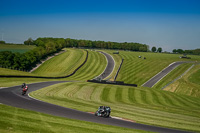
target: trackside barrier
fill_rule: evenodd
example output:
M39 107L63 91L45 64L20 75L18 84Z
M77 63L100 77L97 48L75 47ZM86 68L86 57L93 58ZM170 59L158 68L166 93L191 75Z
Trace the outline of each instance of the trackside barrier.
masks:
M122 81L112 81L100 80L102 81L96 80L87 80L87 82L99 83L104 84L108 84L119 85L130 86L137 87L137 84L127 84Z
M51 79L55 79L66 78L71 76L75 74L76 72L77 71L87 62L88 58L88 52L89 51L85 50L87 53L85 60L83 63L70 74L65 76L56 77L52 77L38 76L30 76L16 75L0 75L0 77L13 78L42 78Z
M116 79L120 70L124 59L122 59L121 63L116 74L114 78L114 81L116 81Z

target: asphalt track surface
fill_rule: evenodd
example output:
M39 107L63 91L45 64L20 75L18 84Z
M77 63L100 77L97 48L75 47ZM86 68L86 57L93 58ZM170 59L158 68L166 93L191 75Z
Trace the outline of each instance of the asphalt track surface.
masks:
M142 86L146 87L150 87L151 88L152 87L164 77L170 72L174 69L181 64L186 63L188 62L182 61L179 62L175 62L171 64L167 67L152 78L142 85Z
M32 98L27 95L22 96L21 93L21 86L13 86L15 87L3 88L5 89L0 89L0 103L1 103L12 106L26 109L44 113L67 118L80 120L92 122L109 125L118 126L127 128L138 129L142 130L158 132L167 133L185 133L188 131L182 131L174 129L159 127L148 125L141 124L123 120L112 118L105 118L94 116L95 115L89 113L67 108L52 104L37 100ZM66 81L52 81L50 82L44 82L31 84L27 85L29 86L28 94L29 93L48 86L59 83L68 82ZM91 110L94 111L96 110Z
M111 57L113 56L111 56L107 53L101 51L97 51L103 54L103 56L104 54L107 60L107 66L104 71L103 73L96 77L96 78L100 78L103 79L107 77L111 74L114 69L115 65L115 62L113 58Z
M94 116L94 114L89 113L67 108L52 104L48 103L32 98L27 95L22 96L21 93L21 86L16 86L12 87L0 89L0 103L1 103L12 106L21 108L35 111L52 115L74 119L92 122L109 125L118 126L127 128L144 130L149 131L165 133L187 133L187 131L183 131L179 130L160 127L149 125L141 124L120 119L112 118L105 118ZM29 93L48 86L60 83L66 82L68 81L51 81L49 82L44 82L31 84L27 85L29 86L28 94ZM108 64L104 72L102 74L104 75L99 75L105 78L110 75L114 68L114 64L115 64L113 59L109 54L102 52L106 57L107 58ZM95 112L97 110L91 110L91 112ZM100 105L97 105L97 109L98 107Z

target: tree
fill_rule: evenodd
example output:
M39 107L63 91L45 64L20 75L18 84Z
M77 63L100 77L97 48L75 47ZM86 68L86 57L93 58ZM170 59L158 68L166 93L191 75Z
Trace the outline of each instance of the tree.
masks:
M27 45L34 45L34 43L32 42L34 42L32 38L27 39L29 40L24 41L24 44Z
M6 44L6 42L2 40L1 42L0 40L0 44Z
M153 46L151 50L153 51L151 52L156 52L156 50L157 50L155 46L154 47Z
M175 53L178 51L175 49L174 48L172 52Z
M185 52L181 49L177 49L177 51L180 55L181 54Z
M160 46L157 50L157 52L161 53L162 52L162 48Z
M143 46L139 48L139 51L143 52L147 52L147 47Z

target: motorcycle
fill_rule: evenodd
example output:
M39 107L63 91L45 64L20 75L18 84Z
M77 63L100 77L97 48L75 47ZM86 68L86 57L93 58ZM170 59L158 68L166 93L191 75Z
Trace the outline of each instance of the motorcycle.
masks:
M28 89L28 86L25 86L22 90L22 95L25 95Z
M106 118L110 116L111 110L111 108L107 106L100 106L96 112L95 111L95 116L103 117L107 117Z

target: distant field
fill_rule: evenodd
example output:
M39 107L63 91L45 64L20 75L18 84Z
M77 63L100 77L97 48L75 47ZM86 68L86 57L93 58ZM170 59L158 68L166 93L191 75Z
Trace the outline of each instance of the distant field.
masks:
M24 53L35 48L35 46L29 45L31 46L26 45L12 44L14 45L10 44L0 44L0 51L8 51L15 52Z
M195 98L176 94L164 91L147 88L122 86L99 84L83 82L76 83L65 83L59 84L36 91L31 93L31 97L32 96L41 100L62 106L79 110L87 112L95 112L99 105L106 105L111 107L112 111L111 115L125 118L130 119L137 122L142 123L161 126L196 131L200 131L200 115L200 107L199 98Z
M124 62L121 69L119 74L117 80L122 81L123 81L126 83L134 83L139 85L139 86L143 84L155 75L166 67L173 62L178 61L200 61L200 56L189 56L193 59L187 60L189 59L180 59L178 54L170 54L156 53L140 52L136 52L120 51L120 55L124 58ZM142 56L142 58L137 58L140 56ZM146 57L146 59L143 59L143 57Z
M135 132L136 133L143 133L144 131L125 128L118 127L114 126L110 126L106 125L93 123L89 122L70 119L45 114L33 111L12 107L5 105L0 104L0 117L1 115L0 124L0 132L3 133L13 132L16 133L25 133L29 132L33 133L68 133L66 132L75 133L86 133L90 132L101 133L120 133L124 132L129 133Z

